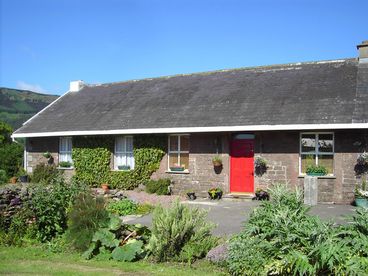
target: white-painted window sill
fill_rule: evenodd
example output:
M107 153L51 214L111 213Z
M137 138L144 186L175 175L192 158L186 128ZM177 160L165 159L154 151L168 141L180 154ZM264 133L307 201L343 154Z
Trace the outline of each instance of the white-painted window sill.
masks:
M185 171L167 171L164 173L173 174L189 174L191 173L187 170Z
M317 178L326 179L336 179L336 176L334 175L325 175L323 176L316 176ZM307 175L299 175L298 178L304 178L305 176L309 176Z
M74 167L57 167L57 169L62 170L74 170Z

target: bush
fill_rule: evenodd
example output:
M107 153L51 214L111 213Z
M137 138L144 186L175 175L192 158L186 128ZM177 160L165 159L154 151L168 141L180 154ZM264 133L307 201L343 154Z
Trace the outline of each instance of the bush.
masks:
M22 166L23 156L23 146L19 144L15 143L11 143L9 144L5 143L5 144L0 145L0 169L5 171L6 173L7 178L9 178L16 175L20 166Z
M166 195L170 194L169 187L171 183L171 180L169 179L160 179L156 180L151 180L147 181L146 186L146 192L151 194L155 193L158 195Z
M233 238L230 242L227 262L230 273L234 275L358 275L366 273L368 269L367 257L368 239L366 235L368 210L358 211L358 215L354 218L355 223L347 226L334 227L330 224L322 222L316 217L307 214L309 208L304 206L301 191L291 192L281 185L277 185L270 190L271 201L262 203L260 207L254 210L241 233Z
M109 215L105 208L105 200L101 197L93 198L90 193L86 192L81 192L76 198L68 214L68 229L66 235L66 239L76 250L84 251L88 248L94 234L100 227L106 226L109 220Z
M136 213L138 206L138 204L128 199L121 199L123 200L116 201L112 201L112 202L108 204L107 209L109 212L122 216L134 214Z
M211 248L217 244L217 238L215 238L211 235L211 231L214 227L214 225L207 222L206 218L207 212L196 208L190 208L179 203L177 200L170 208L165 209L160 206L156 207L153 213L152 228L152 235L149 244L149 248L155 260L160 261L177 260L191 262L198 258L203 258Z
M84 188L75 183L68 185L61 176L52 180L49 186L37 185L32 189L32 198L30 206L35 214L37 229L37 238L41 241L49 241L54 237L63 233L67 227L67 211L77 194Z
M33 174L31 178L31 182L36 183L50 184L52 181L62 175L63 171L58 170L55 165L47 165L43 163L39 163L35 168Z
M8 178L6 174L5 170L0 169L0 184L6 183L8 182Z

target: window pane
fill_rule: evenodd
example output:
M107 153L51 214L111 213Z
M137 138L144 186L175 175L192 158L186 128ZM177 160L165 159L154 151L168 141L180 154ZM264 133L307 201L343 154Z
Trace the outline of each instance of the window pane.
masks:
M129 152L133 152L133 138L131 137L126 137L126 151Z
M315 152L315 148L316 144L315 134L302 134L301 145L301 150L303 153L314 152Z
M333 135L331 134L319 134L319 139L318 144L320 153L321 152L333 152Z
M329 174L333 174L333 155L319 155L318 157L318 161L319 165L325 166Z
M183 167L184 167L185 170L189 169L189 154L187 153L181 153L180 156L180 163L182 164L179 164Z
M169 150L172 151L178 151L178 136L170 136L169 141L170 139L170 146Z
M308 154L310 155L301 155L301 173L306 173L306 170L309 165L315 165L316 163L316 156L314 155Z
M135 166L133 153L128 153L127 156L126 161L127 159L126 165L130 166L130 169L134 169L134 164Z
M173 154L169 154L169 167L175 167L179 166L178 159L178 154L176 153L171 153Z
M116 146L115 148L116 152L124 152L125 150L125 142L123 137L118 137L117 139L116 137L115 143L116 141Z
M189 151L189 136L187 135L185 136L180 136L180 151Z

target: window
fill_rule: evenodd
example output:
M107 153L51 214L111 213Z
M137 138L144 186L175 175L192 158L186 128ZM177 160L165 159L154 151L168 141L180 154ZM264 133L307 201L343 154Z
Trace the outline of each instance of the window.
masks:
M59 144L59 163L62 162L68 162L72 163L72 138L70 137L60 137Z
M309 165L321 165L327 168L328 174L333 174L334 144L334 137L333 133L301 133L300 142L300 173L305 174L306 170Z
M125 136L123 137L117 137L115 140L115 144L114 165L114 169L117 170L129 170L134 169L134 165L133 144L133 137L129 136Z
M175 170L182 171L188 171L189 167L189 135L171 135L173 136L169 136L168 157L169 170L171 171Z

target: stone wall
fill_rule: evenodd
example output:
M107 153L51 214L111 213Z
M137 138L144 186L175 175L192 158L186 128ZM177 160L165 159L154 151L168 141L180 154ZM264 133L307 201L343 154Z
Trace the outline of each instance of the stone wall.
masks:
M59 161L59 153L58 155L59 147L59 137L39 137L35 138L26 138L26 152L27 150L26 159L26 167L28 173L32 173L37 164L43 163L48 164L46 163L58 165ZM64 173L64 176L68 181L75 173L73 169L62 169ZM47 152L47 151L51 153L52 158L48 162L48 159L43 156L43 153Z
M161 162L159 170L152 175L152 179L163 178L170 178L173 182L173 192L176 194L183 194L188 190L192 189L200 196L208 196L207 191L213 187L220 187L225 193L229 192L229 140L229 136L226 134L190 134L190 141L189 168L189 173L178 173L168 172L168 158L166 154ZM221 171L215 171L212 161L213 157L219 154L222 158L223 166Z

